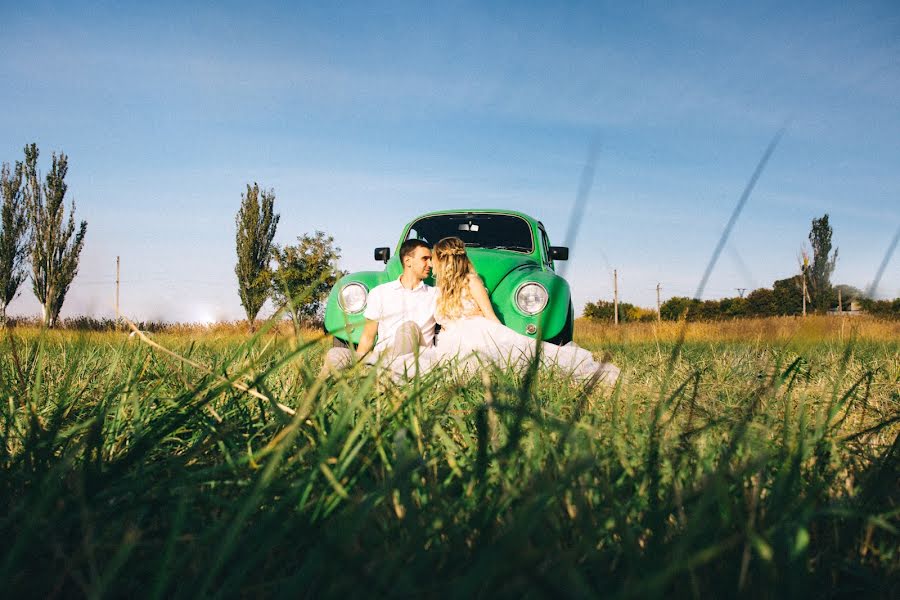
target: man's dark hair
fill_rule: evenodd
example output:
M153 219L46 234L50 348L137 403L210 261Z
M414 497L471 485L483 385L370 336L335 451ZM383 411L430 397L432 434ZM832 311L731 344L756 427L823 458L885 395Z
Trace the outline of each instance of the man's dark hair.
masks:
M420 239L408 239L402 243L399 250L399 254L401 261L414 252L416 248L424 247L429 249L429 245Z

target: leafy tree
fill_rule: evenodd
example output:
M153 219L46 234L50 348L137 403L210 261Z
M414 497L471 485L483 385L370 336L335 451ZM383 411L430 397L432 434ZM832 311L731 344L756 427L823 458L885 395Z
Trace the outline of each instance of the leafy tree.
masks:
M261 190L255 182L252 187L248 183L246 194L242 194L241 206L235 218L237 263L235 269L239 287L239 295L248 320L252 324L269 295L271 288L271 271L269 265L272 254L272 242L281 216L274 213L275 190Z
M810 291L813 307L819 312L825 312L829 307L831 296L831 288L830 277L834 270L838 254L837 248L831 255L832 243L832 229L829 223L829 217L827 213L822 218L813 219L809 236L809 240L812 246L813 258L812 264L807 268L807 274L809 278Z
M625 307L625 319L629 322L649 322L656 321L657 318L655 310L637 306L628 303L624 303ZM620 303L620 319L622 316L622 303Z
M601 300L599 300L595 303L589 301L585 306L583 313L584 316L594 321L606 321L613 322L614 320L615 307L613 302ZM622 316L621 305L620 306L620 317Z
M774 281L772 290L775 307L775 314L782 315L798 315L802 314L803 299L802 280L800 275Z
M639 307L627 302L619 302L619 323L628 322L651 321L656 319L656 315L654 311ZM609 301L599 300L595 303L589 302L585 305L583 316L594 321L605 321L614 322L615 304Z
M746 297L747 303L747 311L750 316L761 317L773 316L778 314L778 307L774 291L767 288L760 288L750 292Z
M892 300L875 300L868 298L860 298L861 308L874 316L885 319L900 319L900 298L896 298Z
M24 182L24 193L31 232L31 260L33 291L42 305L42 323L51 328L55 325L69 287L77 273L80 254L83 247L87 224L82 220L77 230L74 217L75 204L73 199L67 221L64 222L67 166L67 156L63 153L53 154L51 168L42 185L37 170L38 149L35 144L25 146Z
M735 318L752 317L765 317L783 314L800 314L800 305L799 276L774 282L774 289L762 288L753 291L744 298L728 297L717 300L699 300L686 297L672 297L661 305L660 313L663 320L679 320L686 311L688 321L710 321Z
M296 323L304 319L313 319L320 316L329 292L336 282L345 273L337 269L336 263L340 256L340 248L334 246L334 239L321 231L316 231L314 235L305 234L297 238L298 244L281 247L277 245L273 247L273 255L277 264L277 269L274 275L272 289L274 299L279 308L286 308Z
M6 162L0 168L0 194L2 194L2 207L0 207L0 324L6 324L6 310L10 302L16 297L19 287L26 277L26 271L24 265L28 249L27 240L28 221L22 187L23 165L17 161L13 172Z
M688 316L689 320L696 321L711 321L720 320L723 316L721 308L721 301L717 300L706 300L697 302L692 307Z
M800 274L792 277L775 281L771 289L761 288L754 290L744 298L736 297L728 297L717 300L707 300L703 301L686 297L672 297L661 305L660 311L662 320L678 320L686 313L687 321L705 321L749 317L767 317L781 315L799 315L802 311L802 282ZM836 286L843 290L844 298L861 298L861 292L850 286ZM585 308L585 316L591 316L590 311L599 311L601 303L588 303ZM828 297L830 302L836 303L836 295L832 290ZM885 307L880 304L877 308L881 314L885 314ZM846 305L850 300L845 300Z
M675 296L662 303L660 307L660 315L663 320L668 320L675 321L680 320L686 312L689 319L690 313L696 301L687 297L681 297Z
M732 297L728 298L723 298L720 302L720 314L726 318L738 318L750 316L746 298L736 297Z

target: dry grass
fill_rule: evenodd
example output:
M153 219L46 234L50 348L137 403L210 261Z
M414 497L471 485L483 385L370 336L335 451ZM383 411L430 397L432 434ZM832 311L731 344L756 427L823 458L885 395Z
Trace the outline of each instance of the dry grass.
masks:
M324 337L323 329L311 326L302 326L297 332L290 321L283 321L273 324L259 321L252 330L246 321L230 321L209 324L193 323L176 323L160 325L150 330L141 329L155 339L160 338L181 341L187 339L209 341L231 341L238 342L242 339L248 339L265 326L264 339L274 338L283 339L299 338L305 340L311 340ZM108 341L116 338L115 331L68 328L63 327L51 330L42 329L39 324L30 322L13 327L15 334L30 339L42 334L48 336L52 340L83 339L97 341ZM124 338L130 336L131 330L124 324L119 331ZM0 331L0 338L7 334Z
M781 345L791 343L815 343L826 342L843 343L852 339L876 342L897 342L900 338L900 321L882 320L866 316L846 317L820 316L803 317L774 317L754 319L741 319L713 322L698 322L686 323L669 321L646 323L629 323L616 326L611 323L599 323L583 318L576 320L575 338L578 343L587 346L611 344L654 342L667 343L676 342L684 329L686 342L742 342Z

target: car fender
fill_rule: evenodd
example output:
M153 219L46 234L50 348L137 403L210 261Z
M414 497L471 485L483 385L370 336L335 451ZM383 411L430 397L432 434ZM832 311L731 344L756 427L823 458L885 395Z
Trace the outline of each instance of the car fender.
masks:
M535 325L539 334L542 339L550 339L559 335L564 329L571 310L571 291L567 281L552 271L542 269L536 266L524 266L509 273L496 287L491 296L492 302L497 315L504 324L521 333L526 334L529 323ZM528 282L535 282L544 286L547 290L549 297L547 306L542 312L532 316L525 314L519 310L515 302L515 294L519 287Z

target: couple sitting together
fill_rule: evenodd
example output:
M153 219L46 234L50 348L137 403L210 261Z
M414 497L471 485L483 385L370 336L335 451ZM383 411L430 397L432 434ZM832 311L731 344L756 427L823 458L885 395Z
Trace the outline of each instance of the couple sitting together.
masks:
M506 327L497 318L484 285L467 255L463 241L456 237L447 237L435 244L433 254L425 242L415 239L406 240L399 249L404 272L397 280L374 287L370 292L364 314L366 321L355 355L356 359L390 368L396 376L410 376L428 371L441 364L453 363L464 368L475 368L486 363L502 367L525 368L531 363L537 350L537 341ZM597 363L589 351L570 343L562 347L542 341L540 356L542 366L557 368L577 379L593 385L601 381L611 385L618 379L619 369L610 363ZM332 348L325 357L324 370L331 371L347 368L354 362L354 355L349 348ZM424 281L431 273L433 261L437 287L427 286ZM435 335L436 323L440 325L440 333Z

